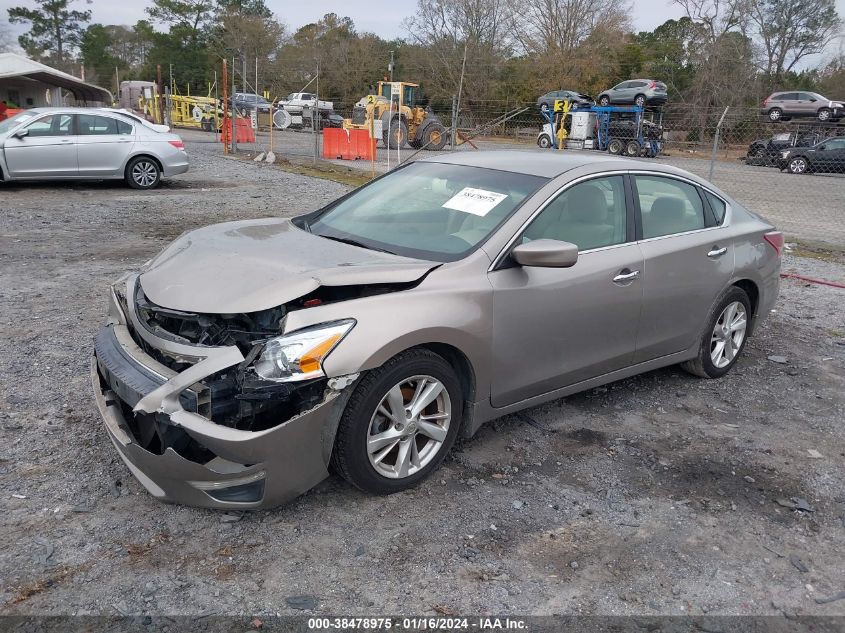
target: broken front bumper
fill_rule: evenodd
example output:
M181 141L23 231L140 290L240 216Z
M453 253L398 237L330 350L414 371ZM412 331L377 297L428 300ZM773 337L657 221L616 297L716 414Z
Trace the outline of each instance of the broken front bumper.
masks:
M113 298L110 321L95 336L95 353L91 365L91 376L96 402L111 439L128 468L152 495L161 500L203 507L244 509L270 507L284 503L303 493L325 478L335 429L346 400L347 390L326 388L325 395L317 405L271 428L259 431L246 431L219 424L191 410L206 398L199 381L223 369L239 364L245 359L237 348L190 348L179 345L176 351L208 354L180 373L176 373L145 353L134 341L124 316ZM136 416L154 416L155 422L175 432L184 433L202 448L203 459L197 459L196 453L178 451L169 446L157 452L145 449L138 435L138 427L129 422ZM156 338L148 332L139 332L147 342ZM171 342L159 340L163 347L175 348Z

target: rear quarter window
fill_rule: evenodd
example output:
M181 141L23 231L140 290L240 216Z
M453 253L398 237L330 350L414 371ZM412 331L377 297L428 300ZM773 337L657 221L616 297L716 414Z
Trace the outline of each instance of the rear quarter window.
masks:
M726 212L726 208L727 206L724 200L706 190L703 193L708 201L716 220L717 224L721 225L723 223Z

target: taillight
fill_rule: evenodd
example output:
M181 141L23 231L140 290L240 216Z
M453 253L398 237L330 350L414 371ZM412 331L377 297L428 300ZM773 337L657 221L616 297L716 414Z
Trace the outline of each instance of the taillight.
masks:
M171 140L167 142L174 147L180 150L184 150L185 149L184 142L181 140Z
M657 84L657 82L656 81L652 81L649 86L649 89L653 89L656 88Z
M764 234L763 238L774 248L778 256L781 256L783 250L784 244L784 237L783 232L775 231Z
M766 107L768 103L769 99L769 97L768 97L764 99L761 105L763 106L761 107Z

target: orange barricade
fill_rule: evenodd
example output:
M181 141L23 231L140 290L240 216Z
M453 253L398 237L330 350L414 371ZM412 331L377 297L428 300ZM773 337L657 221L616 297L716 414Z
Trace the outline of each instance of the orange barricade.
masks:
M367 130L353 129L323 128L323 159L332 159L355 160L359 159L374 160L376 155L376 139L370 138Z
M236 118L236 143L255 143L255 137L254 130L252 129L250 120L245 118ZM225 122L221 129L220 142L227 142L231 133L231 120Z

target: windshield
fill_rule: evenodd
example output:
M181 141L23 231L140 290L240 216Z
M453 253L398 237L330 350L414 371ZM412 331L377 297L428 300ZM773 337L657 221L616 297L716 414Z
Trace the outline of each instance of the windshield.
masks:
M0 122L0 134L5 133L14 128L21 123L33 118L33 113L22 112Z
M548 180L541 177L482 168L431 162L416 162L391 173L356 191L311 219L308 225L313 234L355 243L364 247L406 256L443 262L461 259L487 238L520 204Z

